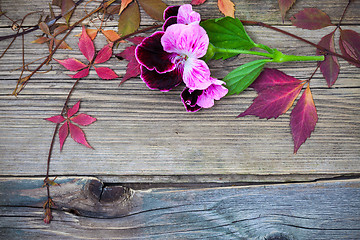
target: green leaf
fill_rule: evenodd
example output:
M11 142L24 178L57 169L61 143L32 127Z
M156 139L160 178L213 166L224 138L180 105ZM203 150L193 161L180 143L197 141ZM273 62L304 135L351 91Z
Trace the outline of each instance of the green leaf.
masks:
M135 32L139 27L140 25L140 14L139 7L136 0L133 3L129 4L127 8L120 14L118 26L118 33L122 36Z
M228 95L238 94L247 88L260 74L263 69L264 65L268 62L269 62L269 59L260 59L242 65L234 70L228 74L227 74L223 80L224 81L226 82L226 88L229 90Z
M249 50L256 45L251 39L246 32L241 21L235 18L229 17L223 17L225 18L212 19L204 21L200 24L206 31L209 37L210 43L216 48L239 49L245 50ZM236 53L217 53L212 57L215 59L219 59L221 58L226 59L231 57L237 55Z

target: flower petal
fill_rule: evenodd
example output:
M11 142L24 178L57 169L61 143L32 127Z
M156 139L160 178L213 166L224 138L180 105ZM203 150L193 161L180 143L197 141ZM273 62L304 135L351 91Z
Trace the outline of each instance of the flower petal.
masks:
M170 54L164 51L160 40L164 33L165 32L157 32L144 39L142 43L138 45L135 51L136 58L140 64L145 66L149 70L155 70L160 73L168 72L173 70L175 68L175 64L171 60L173 54Z
M176 69L173 71L165 73L160 74L156 71L155 70L151 71L146 68L147 67L141 66L141 78L146 84L150 89L157 89L161 91L168 91L180 84L182 81L181 73Z
M89 148L93 148L87 143L84 132L77 126L69 122L69 128L72 139L76 142L84 145Z
M209 87L213 82L213 81L210 77L210 71L206 63L202 60L194 58L188 58L185 62L184 66L183 79L183 80L187 87L193 90L203 90Z
M193 91L186 87L181 94L181 99L185 107L188 112L195 112L201 109L201 108L202 107L197 104L199 96L201 96L203 92L203 90L197 90Z
M89 125L97 120L95 119L97 118L94 118L86 114L82 113L76 116L71 118L71 122L72 121L80 125L85 126Z
M95 54L95 50L94 45L92 41L88 35L84 26L83 25L82 32L78 45L80 50L87 59L91 62L93 59Z
M98 68L94 66L94 68L99 77L105 80L110 80L118 77L118 76L114 71L107 67L98 67Z
M60 146L60 150L62 150L64 142L68 135L68 122L66 122L60 127L59 131L58 135L59 135Z
M72 117L74 114L78 112L80 104L80 101L78 101L73 107L69 108L68 107L67 114L68 118Z
M189 4L185 4L181 6L180 5L177 16L177 23L184 24L189 24L194 23L199 24L199 23L201 20L200 14L192 10L192 6Z
M226 83L217 79L216 82L208 87L206 90L204 90L202 95L200 95L197 101L197 105L198 105L204 108L209 108L213 106L214 104L214 100L219 100L223 97L228 93L228 89L221 85Z
M164 34L161 39L161 43L165 51L169 53L176 53L181 55L185 54L189 57L200 58L206 54L209 43L209 39L207 34L205 30L199 25L195 24L188 25L180 24L175 24L170 26L169 26Z
M164 20L166 20L171 17L173 16L177 16L178 12L180 6L171 6L167 7L164 11L164 17L163 15Z
M177 24L177 17L175 16L171 16L173 17L169 17L168 20L167 18L164 24L163 25L163 31L165 31L170 25Z
M112 48L113 44L111 43L103 47L98 53L95 59L94 64L103 63L110 59L110 58L112 55Z
M86 68L73 75L69 75L70 77L75 78L82 78L88 76L89 72L89 67Z
M58 60L54 58L54 60L61 64L63 66L67 69L71 71L79 71L79 70L84 68L88 66L86 65L80 61L74 58L71 58L62 60Z

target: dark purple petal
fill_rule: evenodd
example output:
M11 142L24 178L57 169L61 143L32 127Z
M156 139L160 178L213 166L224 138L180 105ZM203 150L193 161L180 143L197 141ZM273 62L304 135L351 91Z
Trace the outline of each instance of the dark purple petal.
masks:
M201 94L203 94L203 90L190 90L190 89L186 87L181 94L181 99L185 107L188 112L195 112L201 109L202 108L198 105L197 104L198 99Z
M142 43L138 45L135 51L136 58L139 63L144 66L149 70L155 70L159 73L163 73L171 71L175 69L175 64L170 60L174 57L174 53L168 53L164 51L161 42L161 38L164 34L164 32L157 32L144 39Z
M174 16L176 17L178 13L179 7L181 6L170 6L164 10L164 20L166 20L170 17Z
M169 17L165 22L163 25L163 31L165 31L170 25L177 24L177 17L175 16L171 16L173 17Z
M154 70L151 71L146 68L147 67L141 66L141 77L142 79L150 89L156 89L162 91L168 91L180 84L182 81L182 74L176 69L173 71L161 74Z

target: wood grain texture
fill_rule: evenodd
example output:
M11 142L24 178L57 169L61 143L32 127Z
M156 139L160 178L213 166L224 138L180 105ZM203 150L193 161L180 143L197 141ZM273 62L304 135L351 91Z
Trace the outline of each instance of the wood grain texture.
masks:
M300 184L263 185L247 187L207 188L188 189L180 188L168 188L141 190L134 190L115 185L105 187L95 178L59 178L58 180L62 185L52 194L58 208L54 212L54 219L51 225L44 225L42 221L43 216L42 203L46 198L46 190L41 188L42 178L0 178L0 238L5 239L35 239L40 238L65 239L295 239L299 240L315 239L319 240L338 239L356 240L360 238L360 180L332 181Z
M88 149L68 139L61 154L57 140L51 162L51 175L83 175L100 176L105 179L124 180L128 176L134 181L146 182L155 181L187 182L186 178L209 182L264 181L294 181L316 179L322 175L327 177L360 173L360 129L359 106L360 102L359 69L340 60L341 74L333 88L329 89L319 73L315 75L311 85L320 120L312 136L300 149L297 155L292 154L293 145L290 133L288 113L276 120L259 120L254 117L236 118L238 114L246 109L256 95L251 89L238 96L227 97L216 103L215 107L192 114L186 113L180 101L181 87L168 93L149 91L139 78L131 79L119 88L120 80L110 81L99 80L93 70L88 77L80 82L71 98L70 105L82 100L80 111L97 118L97 122L84 128L88 141L96 150ZM17 98L10 96L20 72L11 70L21 66L21 43L19 39L0 61L0 159L1 165L0 176L39 176L45 174L46 160L54 125L42 119L59 114L66 96L74 81L67 76L68 72L60 64L52 63L44 69L52 69L48 73L36 75ZM264 43L290 54L314 55L315 49L301 42L260 27L248 26L248 33L257 42ZM247 20L261 20L276 24L281 21L276 1L268 0L260 6L251 1L235 1L239 15L243 12L251 14ZM269 65L301 79L308 79L315 67L316 63L287 63ZM253 59L246 56L240 56L222 62L216 61L210 63L213 76L220 78L237 66ZM47 55L47 47L28 43L36 38L31 34L26 37L26 63ZM313 42L318 42L323 35L332 31L333 26L315 32L288 26L279 26L285 30L300 35ZM54 57L61 59L72 57L84 60L77 47L78 38L74 37L81 30L76 28L67 41L74 51L59 50ZM3 0L2 6L10 16L30 11L32 7L44 6L42 1L19 1L20 10L15 11L14 6ZM335 20L339 18L344 1L323 0L313 6L319 6ZM347 28L360 32L358 11L360 2L354 2L347 15ZM207 18L219 16L216 7L216 1L208 1L205 5L196 8ZM109 66L120 75L124 75L127 63L114 58L102 66ZM298 1L291 11L295 12L312 4L306 1ZM6 21L1 21L0 35L12 33ZM98 51L106 42L101 37L94 42ZM151 25L152 21L143 14L142 26ZM121 44L115 53L122 51L128 44ZM0 42L0 49L4 49L9 42ZM168 1L169 4L180 4L184 1Z

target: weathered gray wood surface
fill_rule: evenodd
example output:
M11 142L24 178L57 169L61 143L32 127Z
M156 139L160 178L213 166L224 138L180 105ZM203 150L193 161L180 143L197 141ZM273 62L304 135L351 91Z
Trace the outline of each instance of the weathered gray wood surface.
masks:
M297 184L264 185L243 187L205 188L186 189L180 188L165 188L142 190L135 190L118 186L103 187L101 182L94 178L61 178L57 180L62 184L53 194L58 210L54 210L54 222L50 225L42 224L42 204L46 197L46 188L41 188L42 178L16 178L9 180L3 177L0 181L0 238L5 239L36 239L40 238L83 239L280 239L284 240L289 239L305 240L312 239L342 239L360 239L360 180L328 181L315 183Z

